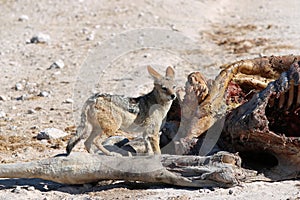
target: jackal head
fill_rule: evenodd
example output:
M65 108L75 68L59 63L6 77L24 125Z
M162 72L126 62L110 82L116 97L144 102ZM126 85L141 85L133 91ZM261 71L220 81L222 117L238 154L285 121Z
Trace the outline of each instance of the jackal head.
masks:
M174 79L175 73L172 67L167 67L165 76L160 75L159 73L150 66L147 67L147 68L150 75L153 77L154 81L154 89L157 93L162 101L171 101L175 99L176 97L175 89L176 87Z

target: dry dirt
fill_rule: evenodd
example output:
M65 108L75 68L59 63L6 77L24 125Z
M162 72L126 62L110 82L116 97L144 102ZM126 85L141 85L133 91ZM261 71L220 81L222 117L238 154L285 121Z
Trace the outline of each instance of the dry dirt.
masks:
M207 78L213 78L218 74L220 65L246 58L252 58L265 55L299 54L300 47L300 11L300 3L295 0L280 1L252 0L239 1L235 0L218 0L164 1L136 0L130 1L86 0L68 1L46 0L34 1L0 0L0 65L1 69L0 80L0 163L5 163L35 160L50 157L63 152L68 139L75 129L81 103L91 92L98 91L124 94L128 96L143 94L151 88L151 80L146 74L145 66L151 64L162 72L167 65L175 66L179 86L183 86L185 76L195 70L201 71ZM200 189L178 188L145 184L117 182L110 185L103 183L95 185L71 186L35 179L0 179L0 199L210 199L300 199L300 181L286 181L274 183L258 182L239 186L229 189L216 188L212 189ZM36 140L37 133L46 128L57 128L65 131L69 136L54 140ZM31 43L31 38L39 33L48 34L51 39L46 43ZM64 68L49 68L57 60L63 60ZM138 46L141 42L149 42L144 49ZM123 33L126 36L121 45L118 40ZM140 37L134 37L137 30L142 30ZM154 34L149 40L145 40L148 33ZM159 39L166 31L167 39ZM97 69L97 73L91 72L86 69ZM82 143L75 150L83 150ZM91 84L86 82L92 75ZM95 56L97 65L93 66ZM118 53L121 46L125 49ZM188 44L183 40L187 38ZM84 79L82 84L80 78Z

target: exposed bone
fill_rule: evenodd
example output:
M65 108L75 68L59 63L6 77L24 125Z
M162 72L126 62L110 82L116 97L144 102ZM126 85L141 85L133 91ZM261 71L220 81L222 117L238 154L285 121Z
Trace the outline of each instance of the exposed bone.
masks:
M274 79L270 79L262 77L261 77L258 75L251 75L241 74L237 74L233 79L234 81L240 85L244 85L242 84L248 85L253 88L257 90L265 89L269 82L274 81Z
M184 127L180 126L177 135L174 140L176 153L180 154L185 153L185 154L189 153L191 148L196 144L195 140L212 128L217 121L223 117L235 107L226 105L226 101L225 98L228 85L233 79L240 77L257 77L261 76L261 80L274 80L279 78L281 73L287 71L295 60L300 60L300 56L273 56L269 57L265 57L248 60L245 60L222 66L224 68L216 78L212 85L209 89L209 93L205 99L198 106L193 116L188 119L189 123L188 127ZM300 103L299 97L296 102ZM181 107L185 107L184 103ZM253 84L248 85L251 87Z
M275 106L268 106L268 102L275 96L280 96L279 101L279 107L283 106L285 94L290 98L294 99L290 96L291 84L298 82L300 74L300 68L297 62L296 62L291 65L289 70L281 75L279 79L269 84L267 88L256 95L248 102L244 104L230 113L227 118L222 136L222 146L226 149L231 149L232 151L247 152L251 152L248 154L260 154L267 153L270 157L274 156L278 160L269 167L270 169L261 169L264 174L273 180L280 180L300 177L299 176L300 164L300 140L299 136L300 124L299 125L300 116L292 114L300 108L299 105L289 107L292 109L287 114L285 110L280 110ZM270 123L268 119L272 118L274 123L280 123L275 125L278 127L283 126L283 122L290 125L292 127L287 127L286 134L292 134L291 137L287 137L275 129L270 130ZM274 116L268 116L267 109L273 109L273 112L269 112L269 115L277 114ZM291 114L294 119L290 119L288 114ZM284 119L278 119L276 115L280 116ZM278 120L286 120L282 122Z
M283 108L283 106L285 102L285 93L280 93L278 105L279 109Z
M291 80L289 84L290 86L288 93L288 99L286 107L286 109L289 109L292 105L294 98L294 85L295 81L293 80Z
M269 99L268 106L269 107L273 107L275 103L275 98L270 97L272 98Z
M297 108L300 104L300 85L297 86L298 90L297 94L299 95L297 95L296 106Z

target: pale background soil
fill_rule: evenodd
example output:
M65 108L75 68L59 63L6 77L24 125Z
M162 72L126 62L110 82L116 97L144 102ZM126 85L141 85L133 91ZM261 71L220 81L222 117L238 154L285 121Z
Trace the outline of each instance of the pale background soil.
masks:
M191 71L200 70L207 78L213 78L218 74L220 65L238 60L266 55L299 54L300 44L300 2L296 0L276 0L272 1L262 0L220 0L160 1L156 0L110 1L103 0L55 1L46 0L34 1L24 0L20 1L0 0L0 96L6 99L0 101L0 110L6 114L0 120L0 159L2 163L34 160L50 157L63 152L68 138L49 141L38 140L34 137L44 128L56 128L66 131L69 135L73 133L78 115L73 115L72 103L65 103L65 99L72 98L76 104L79 100L73 91L77 89L76 80L82 69L86 65L85 60L95 51L101 53L104 42L113 38L124 32L145 28L165 29L182 35L191 39L199 49L195 49L191 52L185 48L181 54L192 54L195 65L191 65L161 50L142 50L138 52L129 52L114 59L101 75L98 85L85 91L89 93L95 91L118 93L128 95L140 95L151 88L151 81L142 67L152 63L161 73L166 65L176 65L178 84L183 86L184 79ZM95 185L75 186L68 186L40 180L16 179L0 179L0 199L202 199L300 199L300 181L286 181L275 183L258 182L227 189L191 189L118 182L108 186ZM33 36L41 32L50 36L50 42L46 44L26 44ZM60 59L64 61L65 67L61 69L48 69L52 63ZM42 90L50 93L49 97L37 96ZM16 83L21 83L25 88L19 91L15 90ZM27 15L29 20L19 21L21 15ZM16 100L23 95L28 95L24 100ZM83 150L81 144L75 150ZM91 40L86 39L91 35L95 37ZM182 41L178 41L179 49Z

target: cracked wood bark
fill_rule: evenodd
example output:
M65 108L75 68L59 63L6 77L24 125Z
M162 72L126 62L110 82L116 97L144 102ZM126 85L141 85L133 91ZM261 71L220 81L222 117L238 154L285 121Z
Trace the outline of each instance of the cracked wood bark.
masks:
M165 183L179 186L198 187L213 187L217 186L224 187L229 187L237 184L241 181L245 181L255 177L256 173L253 171L242 169L240 165L240 159L237 155L226 152L220 152L212 156L203 157L197 156L176 156L172 155L152 156L122 157L116 157L76 152L66 156L60 156L43 160L22 163L4 164L0 164L0 178L38 178L66 184L81 184L95 182L103 180L119 180L138 181L154 183Z

